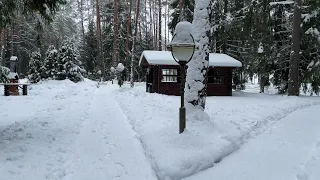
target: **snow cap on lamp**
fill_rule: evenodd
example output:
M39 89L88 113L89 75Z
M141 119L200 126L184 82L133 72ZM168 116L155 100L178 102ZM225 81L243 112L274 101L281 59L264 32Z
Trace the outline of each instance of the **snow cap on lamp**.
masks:
M117 71L120 72L122 72L125 68L123 64L121 63L119 63L117 67Z
M115 72L115 68L113 67L111 67L110 70L113 74Z
M182 21L177 24L175 28L175 36L172 40L170 44L187 44L194 45L194 41L192 37L192 24L190 22L186 21Z
M192 59L195 49L195 42L192 35L192 25L191 23L186 21L182 21L177 24L175 29L175 33L171 42L169 43L168 47L169 47L173 57L175 61L181 65L185 65L186 64Z

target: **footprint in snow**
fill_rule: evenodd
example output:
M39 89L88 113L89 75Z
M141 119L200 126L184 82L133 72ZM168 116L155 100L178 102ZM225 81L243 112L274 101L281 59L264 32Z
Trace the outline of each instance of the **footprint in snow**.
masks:
M11 156L7 156L6 159L8 161L16 161L23 158L25 156L23 155L15 155Z
M305 173L303 172L297 175L297 180L308 180L308 175Z

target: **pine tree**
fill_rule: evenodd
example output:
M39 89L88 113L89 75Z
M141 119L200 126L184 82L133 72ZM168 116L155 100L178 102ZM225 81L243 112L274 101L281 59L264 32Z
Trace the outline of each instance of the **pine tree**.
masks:
M59 51L58 62L58 80L70 79L70 80L74 82L78 82L83 80L83 75L81 74L87 72L82 68L80 67L81 63L78 59L79 56L73 42L69 41L65 41Z
M53 20L53 16L57 10L58 10L60 5L66 4L66 0L49 0L51 1L27 0L20 1L14 0L1 0L0 9L0 29L1 29L7 26L15 18L16 12L21 5L22 3L23 5L23 9L24 9L23 13L26 14L31 13L38 14L46 20L48 21L52 21Z
M48 49L46 53L46 57L44 61L43 72L43 76L46 80L48 78L53 79L57 79L58 65L58 52L52 44Z
M319 20L320 8L320 2L316 0L311 0L304 4L308 8L306 9L307 13L304 12L305 15L303 19L302 27L303 39L302 37L301 50L302 61L300 64L301 80L303 84L304 93L310 92L310 95L316 94L319 95L320 89L320 53L319 49L320 43L320 24ZM310 84L311 86L307 85Z
M88 73L93 75L94 77L95 75L95 68L97 68L97 63L98 65L97 58L97 39L95 31L94 22L89 22L88 28L88 32L85 34L84 45L82 48L81 59L83 63L85 68L88 72Z
M38 50L39 51L32 52L30 61L29 62L29 69L28 78L31 83L36 83L40 81L41 80L42 68L43 64L42 64L40 51Z
M301 9L302 1L300 0L295 0L294 3L294 13L293 26L292 41L293 39L292 48L292 54L289 68L290 68L289 72L288 91L288 95L291 96L299 96L300 91L300 86L301 82L299 72L300 56L301 56L300 52L301 46L300 48L301 38Z

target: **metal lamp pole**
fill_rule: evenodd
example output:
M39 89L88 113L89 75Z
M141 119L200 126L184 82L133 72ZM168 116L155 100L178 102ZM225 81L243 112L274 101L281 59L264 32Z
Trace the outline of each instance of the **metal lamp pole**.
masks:
M181 106L179 109L179 134L183 133L186 127L186 110L184 102L184 91L186 79L185 80L186 68L187 63L191 60L195 51L195 44L193 36L189 34L192 40L193 44L183 43L170 43L169 47L171 51L173 57L176 62L180 65L181 73L180 96L181 94ZM175 34L172 39L174 39L176 35L177 34Z
M113 67L110 68L111 74L110 72L111 78L112 83L113 85L113 81L115 72L115 68Z
M186 109L184 103L184 95L185 81L185 68L187 63L185 62L182 63L180 60L179 66L180 64L181 74L181 83L180 88L181 102L181 106L179 110L179 132L180 134L183 133L186 127Z

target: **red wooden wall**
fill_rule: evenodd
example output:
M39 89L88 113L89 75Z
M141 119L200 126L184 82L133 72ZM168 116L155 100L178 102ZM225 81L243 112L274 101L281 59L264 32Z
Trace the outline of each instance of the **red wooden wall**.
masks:
M153 78L152 87L152 92L169 95L180 95L180 77L179 78L177 83L173 82L161 82L162 78L162 69L179 69L178 72L178 76L180 76L180 66L164 65L157 65L155 66L151 66L148 68L152 69L152 80ZM232 96L232 72L233 68L229 67L214 67L216 68L211 68L210 67L209 72L216 70L219 70L224 72L224 84L216 84L208 83L207 86L207 95L210 96ZM148 79L150 79L149 74L147 78Z

